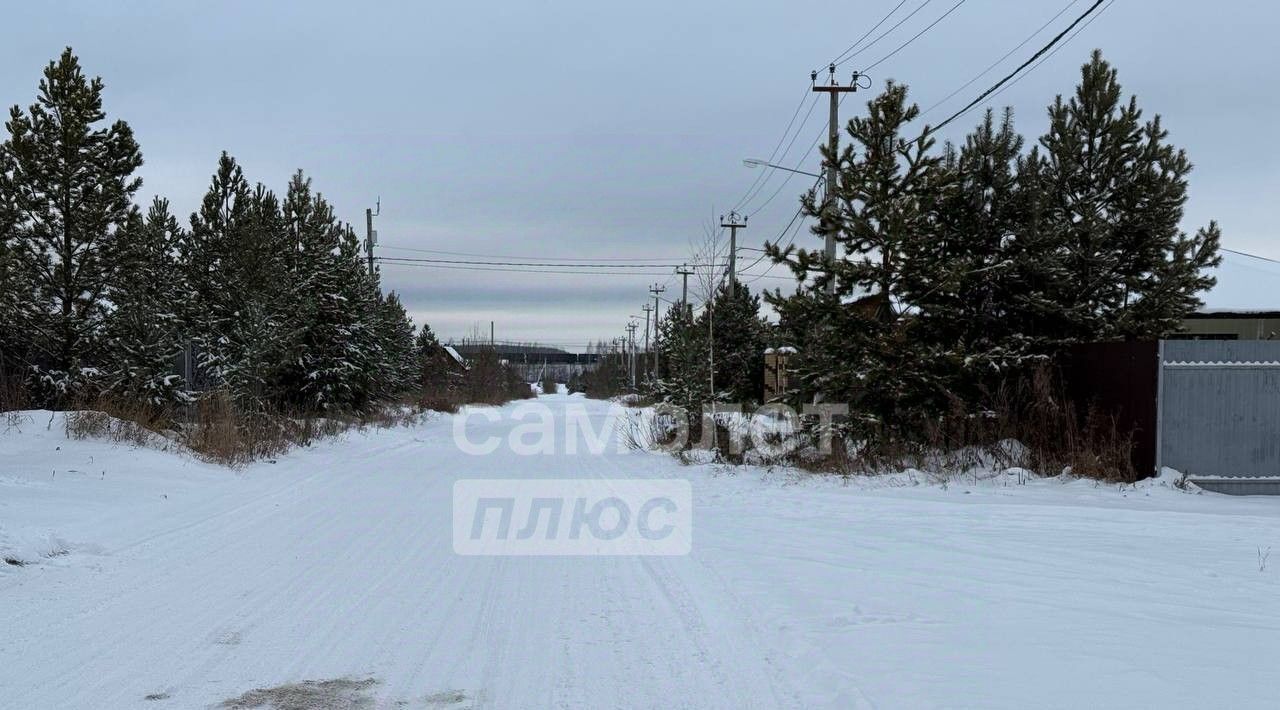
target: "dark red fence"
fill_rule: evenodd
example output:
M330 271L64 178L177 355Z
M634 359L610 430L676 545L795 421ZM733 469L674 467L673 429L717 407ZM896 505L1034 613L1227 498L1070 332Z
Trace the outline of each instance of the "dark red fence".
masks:
M1091 406L1097 414L1112 418L1121 435L1131 435L1133 443L1131 458L1135 470L1140 479L1156 475L1157 419L1159 372L1160 365L1158 342L1146 342L1112 342L1092 343L1075 346L1061 356L1059 363L1064 393L1076 407L1080 417L1085 417Z

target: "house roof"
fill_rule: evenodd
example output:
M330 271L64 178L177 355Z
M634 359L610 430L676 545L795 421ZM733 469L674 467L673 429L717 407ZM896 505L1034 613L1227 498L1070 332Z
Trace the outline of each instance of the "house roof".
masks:
M1280 312L1280 262L1238 252L1223 250L1221 266L1206 271L1217 278L1215 286L1199 295L1204 304L1197 312L1203 314L1222 314L1229 313L1254 314Z
M467 363L454 347L449 345L444 345L443 348L451 357L454 360L459 364L466 367Z

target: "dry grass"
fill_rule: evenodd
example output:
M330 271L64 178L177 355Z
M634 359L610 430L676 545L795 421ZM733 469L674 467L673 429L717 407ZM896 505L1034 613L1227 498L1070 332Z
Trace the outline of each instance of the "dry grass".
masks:
M357 710L374 707L375 702L369 691L379 682L372 678L357 680L346 678L319 681L310 680L268 688L259 688L223 702L221 707L230 709L273 708L277 710Z
M1060 394L1061 390L1048 370L1039 370L990 394L979 410L956 400L944 415L920 419L913 426L887 429L847 421L839 422L828 432L830 447L818 446L825 432L818 431L816 418L806 418L795 446L782 447L776 435L767 434L762 438L769 451L756 451L752 438L728 422L717 419L715 440L720 460L728 464L759 463L794 466L813 473L847 475L876 475L910 469L931 472L946 477L982 474L1007 469L1024 469L1044 475L1069 474L1111 482L1132 483L1139 477L1132 463L1133 439L1113 418L1091 406L1082 410ZM708 423L691 417L687 448L710 447L710 432L701 432ZM654 446L654 434L634 427L622 433L646 448Z
M21 423L22 417L18 412L27 408L27 401L20 377L5 374L0 369L0 412L3 416L2 420L6 428L12 428Z
M400 403L393 403L373 408L359 415L336 415L322 416L292 412L243 411L226 392L208 392L191 405L172 411L125 403L103 396L66 414L65 429L68 437L78 439L99 439L127 445L163 449L178 446L203 460L235 467L280 455L296 447L306 446L355 428L387 428L412 425L421 421L422 409Z
M1041 369L1020 380L1009 383L987 397L987 405L976 412L957 401L944 416L922 420L908 432L867 429L850 436L850 444L837 438L830 454L814 455L812 450L794 458L793 464L812 471L852 475L877 474L910 468L950 475L975 474L981 471L1020 468L1051 476L1062 473L1111 482L1131 483L1139 479L1131 458L1134 443L1131 433L1122 431L1114 418L1092 407L1081 409L1066 399L1048 369Z
M472 358L469 369L460 372L437 370L424 377L415 404L422 409L455 414L463 405L474 404L500 405L514 400L534 397L533 391L523 379L510 368L504 365L492 351L482 351Z
M296 447L306 446L353 429L411 426L420 422L426 411L456 412L462 404L499 404L533 395L528 386L494 357L481 358L465 373L445 373L424 384L423 390L405 401L383 403L358 413L325 413L277 410L265 404L239 404L225 391L204 392L194 403L173 409L160 409L104 396L79 403L66 416L66 433L70 438L107 440L132 446L163 448L177 445L204 460L238 468L257 460L274 458Z

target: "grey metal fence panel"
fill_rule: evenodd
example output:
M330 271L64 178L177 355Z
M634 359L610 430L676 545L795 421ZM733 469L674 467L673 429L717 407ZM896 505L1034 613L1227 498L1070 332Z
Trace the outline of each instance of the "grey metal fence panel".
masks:
M1280 477L1280 341L1166 341L1163 345L1160 415L1160 464L1194 477Z

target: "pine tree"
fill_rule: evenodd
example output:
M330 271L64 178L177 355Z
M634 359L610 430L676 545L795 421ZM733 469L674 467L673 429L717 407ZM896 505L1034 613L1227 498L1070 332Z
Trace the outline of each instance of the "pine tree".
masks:
M30 279L20 271L16 253L17 236L14 229L18 219L13 195L0 192L0 386L4 386L6 378L15 377L28 366L29 340L24 322L31 303L33 290ZM0 149L0 176L6 176L12 173L6 166L7 152ZM0 183L6 178L0 177Z
M416 374L418 382L424 387L437 386L445 382L453 368L453 359L446 351L436 335L428 324L423 324L415 339L414 346L414 353L416 361Z
M684 408L695 420L700 416L701 406L711 403L709 341L705 320L693 318L691 311L685 308L671 308L659 323L659 361L661 370L659 379L655 384L655 396L662 402Z
M903 299L918 309L920 321L938 341L968 350L982 343L1001 340L1006 331L1009 299L1002 282L1011 265L1005 261L1011 246L1020 239L1022 224L1016 167L1022 140L1012 127L1012 116L1008 112L997 128L992 111L987 111L983 122L958 151L948 145L940 168L954 176L942 200L937 230L910 235L904 246Z
M121 120L106 126L101 96L103 84L100 78L87 79L70 47L45 68L37 100L25 113L15 105L6 126L10 137L3 147L6 168L0 172L0 202L9 202L21 216L13 229L13 252L21 271L32 278L37 305L27 320L43 381L60 398L81 389L91 370L107 310L104 295L113 278L114 264L107 257L118 234L137 214L131 200L142 181L132 176L143 161L129 126Z
M278 198L263 185L257 184L251 194L243 230L235 233L236 239L230 261L230 276L240 287L238 310L229 333L235 358L226 374L232 391L252 402L255 408L278 404L286 395L284 372L288 354L293 351L292 342L293 333L287 321L293 287L292 276L287 267L289 258L282 212Z
M677 307L670 309L659 323L660 377L654 386L654 394L660 401L681 407L689 413L696 428L702 407L713 402L731 402L750 407L761 400L763 392L763 352L769 341L770 329L759 313L760 298L740 283L732 296L727 285L720 285L710 305L695 317L689 309ZM714 368L714 391L712 374Z
M442 347L437 337L431 328L429 324L423 324L415 339L415 347L420 360L425 361L435 355Z
M350 272L337 251L345 233L327 202L311 192L311 182L299 172L291 179L284 204L284 217L293 264L291 304L288 323L292 331L292 352L287 355L287 390L291 401L305 408L321 411L340 411L350 409L353 400L352 382L358 374L358 363L352 360L349 350L350 341L357 329L358 312L343 293L343 280Z
M349 225L343 232L339 245L339 258L337 264L339 295L354 318L342 349L342 361L352 367L354 374L349 380L352 388L351 407L361 411L379 399L383 392L380 367L386 362L385 341L379 333L379 325L382 321L380 291L377 276L368 272L361 254L360 240Z
M191 228L179 245L187 292L185 319L197 351L201 377L209 387L226 387L241 404L256 411L286 398L285 371L289 355L296 352L295 331L286 322L296 290L289 266L295 259L278 198L261 184L251 189L236 161L224 152L199 211L191 216Z
M715 354L715 377L716 387L728 401L750 405L761 401L763 390L764 349L768 346L769 327L760 314L760 296L751 294L747 286L739 283L733 294L726 284L716 293L713 311L704 311L702 318L709 318L714 313L715 322L712 338Z
M183 301L185 307L184 320L192 338L199 369L197 376L202 386L222 387L227 384L229 369L237 362L232 340L233 325L238 316L243 286L236 277L232 255L238 240L237 233L245 228L250 197L249 186L235 160L224 152L199 210L189 218L191 227L180 242L179 250L186 292Z
M415 345L414 326L397 294L392 292L380 301L378 329L382 359L377 371L380 375L377 396L382 401L394 401L415 387L418 361Z
M1178 329L1183 318L1199 304L1197 294L1214 284L1202 271L1221 262L1217 252L1221 232L1213 222L1190 237L1180 229L1192 166L1184 151L1169 144L1159 116L1144 123L1135 96L1123 103L1116 71L1096 52L1084 67L1074 96L1065 102L1060 95L1049 109L1050 129L1040 140L1044 155L1033 154L1046 189L1044 225L1061 244L1057 293L1051 295L1059 303L1065 322L1059 336L1063 341L1159 337Z
M187 343L178 309L182 292L175 252L184 232L170 212L167 200L156 197L145 219L138 218L122 231L114 246L113 257L119 268L118 277L107 293L113 308L106 321L103 366L103 383L108 392L132 401L162 407L190 400L184 382L175 369Z
M1011 110L1006 110L998 126L991 110L959 150L948 146L938 170L947 172L934 231L918 233L906 241L902 262L902 299L912 307L913 315L907 324L912 341L927 343L960 366L944 389L951 395L972 397L974 389L998 379L1023 366L1040 360L1052 349L1044 336L1056 316L1048 289L1056 277L1052 267L1059 245L1036 228L1036 202L1042 186L1038 180L1025 178L1021 150L1023 139L1014 129Z

